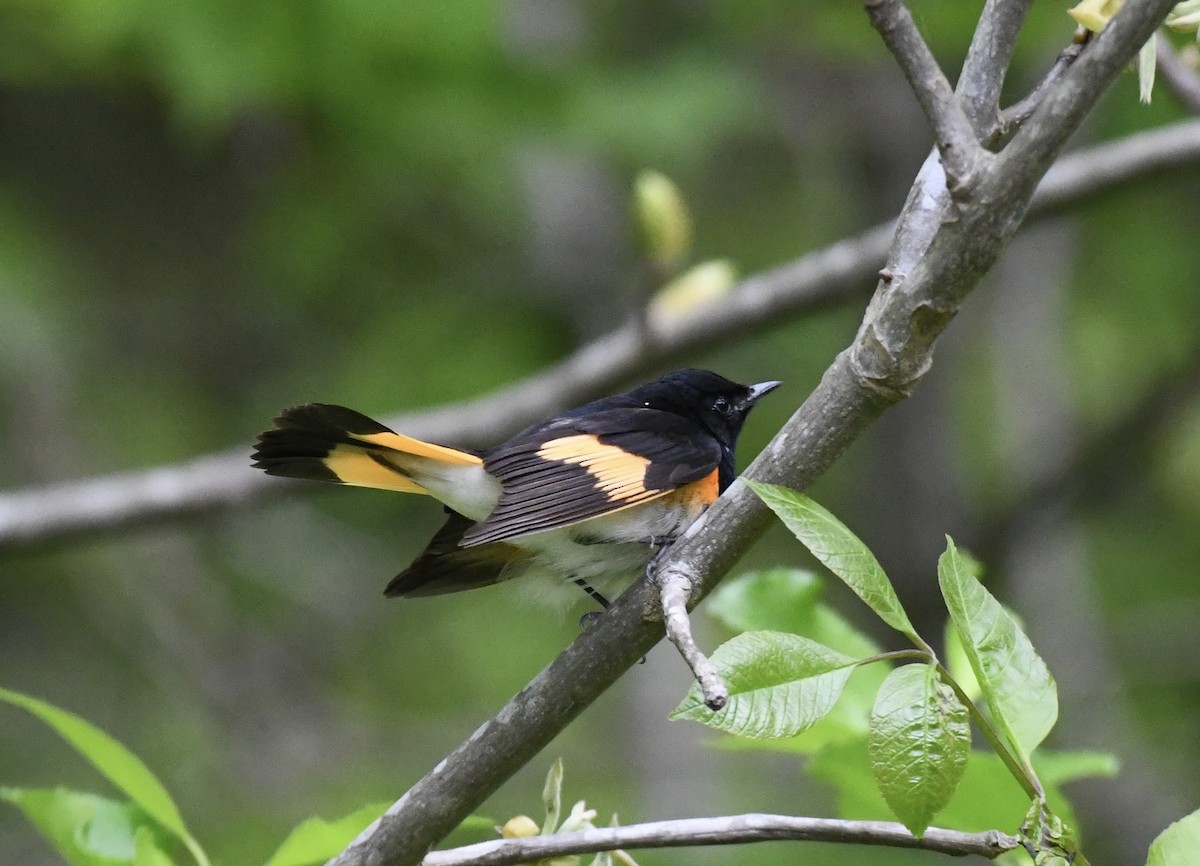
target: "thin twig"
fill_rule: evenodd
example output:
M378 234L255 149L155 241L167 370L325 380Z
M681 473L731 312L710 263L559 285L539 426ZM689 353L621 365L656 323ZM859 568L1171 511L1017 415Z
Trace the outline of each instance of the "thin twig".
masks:
M1186 109L1195 114L1200 114L1200 71L1186 61L1175 49L1168 38L1161 31L1156 38L1157 72L1166 86Z
M901 824L881 821L856 821L763 814L745 814L734 816L672 820L551 835L491 841L427 854L420 866L501 866L538 861L552 857L617 850L719 845L781 840L831 842L919 849L954 855L976 855L992 859L1019 846L1019 839L996 830L976 834L930 827L919 840Z
M725 707L729 696L727 686L711 662L700 649L693 637L687 607L692 588L685 573L669 567L656 573L667 637L689 666L701 691L706 707L715 712Z
M1026 97L1001 112L995 124L988 134L989 141L994 144L1012 133L1027 121L1062 76L1078 58L1091 37L1091 32L1083 28L1078 28L1072 42L1062 50L1044 77Z
M936 144L946 168L952 189L969 183L985 153L978 143L970 122L958 102L951 87L917 28L907 7L899 0L868 0L866 7L872 23L899 64L911 88L934 131Z
M994 124L998 115L1000 95L1019 33L1033 0L987 0L976 29L955 90L964 112L972 124L977 138L982 140Z

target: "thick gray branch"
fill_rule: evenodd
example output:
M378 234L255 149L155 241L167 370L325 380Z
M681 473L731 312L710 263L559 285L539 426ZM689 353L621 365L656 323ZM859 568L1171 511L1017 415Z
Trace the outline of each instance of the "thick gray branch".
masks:
M482 398L391 418L393 424L411 435L469 445L484 445L562 406L593 397L637 375L715 341L727 341L817 308L843 303L864 293L886 255L893 226L883 225L744 281L727 302L662 329L651 354L642 353L631 327L607 335L542 373ZM189 515L242 506L311 487L270 478L248 467L248 446L177 464L0 494L0 550L104 532L126 530ZM1200 120L1152 131L1077 152L1060 160L1046 177L1032 203L1029 215L1057 212L1120 185L1160 171L1200 161ZM902 277L917 263L915 257L891 264ZM926 232L932 238L941 217L934 212Z
M830 842L920 849L958 856L973 854L992 859L1019 846L1019 839L996 831L969 833L930 827L921 839L917 839L901 824L889 822L808 818L766 814L745 814L735 816L664 821L622 827L602 828L566 834L491 841L445 851L430 852L420 866L507 866L538 861L550 857L615 850L718 845L781 840Z

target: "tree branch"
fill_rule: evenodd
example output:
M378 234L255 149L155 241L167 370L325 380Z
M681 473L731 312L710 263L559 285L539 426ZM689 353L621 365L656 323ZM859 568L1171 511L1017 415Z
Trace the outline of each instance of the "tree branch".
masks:
M1075 131L1098 98L1137 54L1143 44L1152 37L1175 2L1171 0L1130 1L1125 3L1104 29L1091 40L1087 48L1038 107L1028 121L1001 152L996 170L1001 174L1013 172L1020 178L1039 176L1061 151L1070 135ZM1018 171L1021 164L1026 166L1025 172Z
M691 585L686 575L670 569L664 569L656 574L659 590L666 635L688 665L701 690L705 705L712 711L718 711L726 706L728 699L728 688L712 663L699 648L692 634L687 605L690 598Z
M421 866L502 866L539 861L550 857L625 849L638 849L735 844L764 841L817 841L920 849L958 856L973 854L992 859L1019 846L1019 838L994 831L975 834L930 827L920 840L898 823L874 821L854 821L761 814L746 814L735 816L673 820L618 827L602 828L563 834L491 841L449 850L430 852L421 862Z
M996 123L999 113L999 103L1002 89L1016 41L1033 0L988 0L974 34L956 89L962 107L973 127L977 138L982 140Z
M844 303L865 294L886 254L893 225L881 225L742 282L725 302L680 319L655 323L660 335L651 353L642 353L630 327L622 328L582 348L563 361L519 383L477 399L393 417L389 422L410 435L466 445L485 445L561 407L596 396L640 374L711 344L774 326L790 317ZM306 485L268 477L249 468L246 449L238 448L170 465L0 494L0 551L108 532L129 530L187 516L238 507L309 489ZM1165 170L1200 161L1200 121L1190 121L1068 154L1048 173L1030 207L1030 216L1055 213L1126 183ZM888 263L904 276L920 256ZM928 229L931 236L940 218L936 213Z
M896 59L911 88L934 131L936 145L946 169L952 189L970 181L985 153L977 140L971 124L958 102L949 83L919 32L906 6L899 0L868 0L866 8L872 24Z
M1062 50L1044 77L1027 96L1000 113L988 137L994 143L1008 135L1027 121L1065 72L1078 58L1091 37L1091 32L1083 28L1078 28L1072 42Z

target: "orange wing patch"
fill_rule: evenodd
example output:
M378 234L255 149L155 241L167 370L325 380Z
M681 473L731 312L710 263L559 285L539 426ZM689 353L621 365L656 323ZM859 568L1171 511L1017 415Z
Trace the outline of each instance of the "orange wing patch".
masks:
M605 493L609 501L633 504L663 495L667 490L647 490L644 483L650 460L628 452L616 446L603 444L593 435L580 434L545 442L537 452L539 458L563 462L581 466L594 480L596 488Z

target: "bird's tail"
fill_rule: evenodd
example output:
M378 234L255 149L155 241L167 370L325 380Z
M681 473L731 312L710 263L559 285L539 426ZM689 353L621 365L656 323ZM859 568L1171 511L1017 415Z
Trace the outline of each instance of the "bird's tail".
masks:
M285 410L275 421L276 428L259 434L253 465L269 474L420 494L432 494L420 481L443 475L447 468L480 466L483 460L474 454L402 435L358 412L337 405L309 404Z

